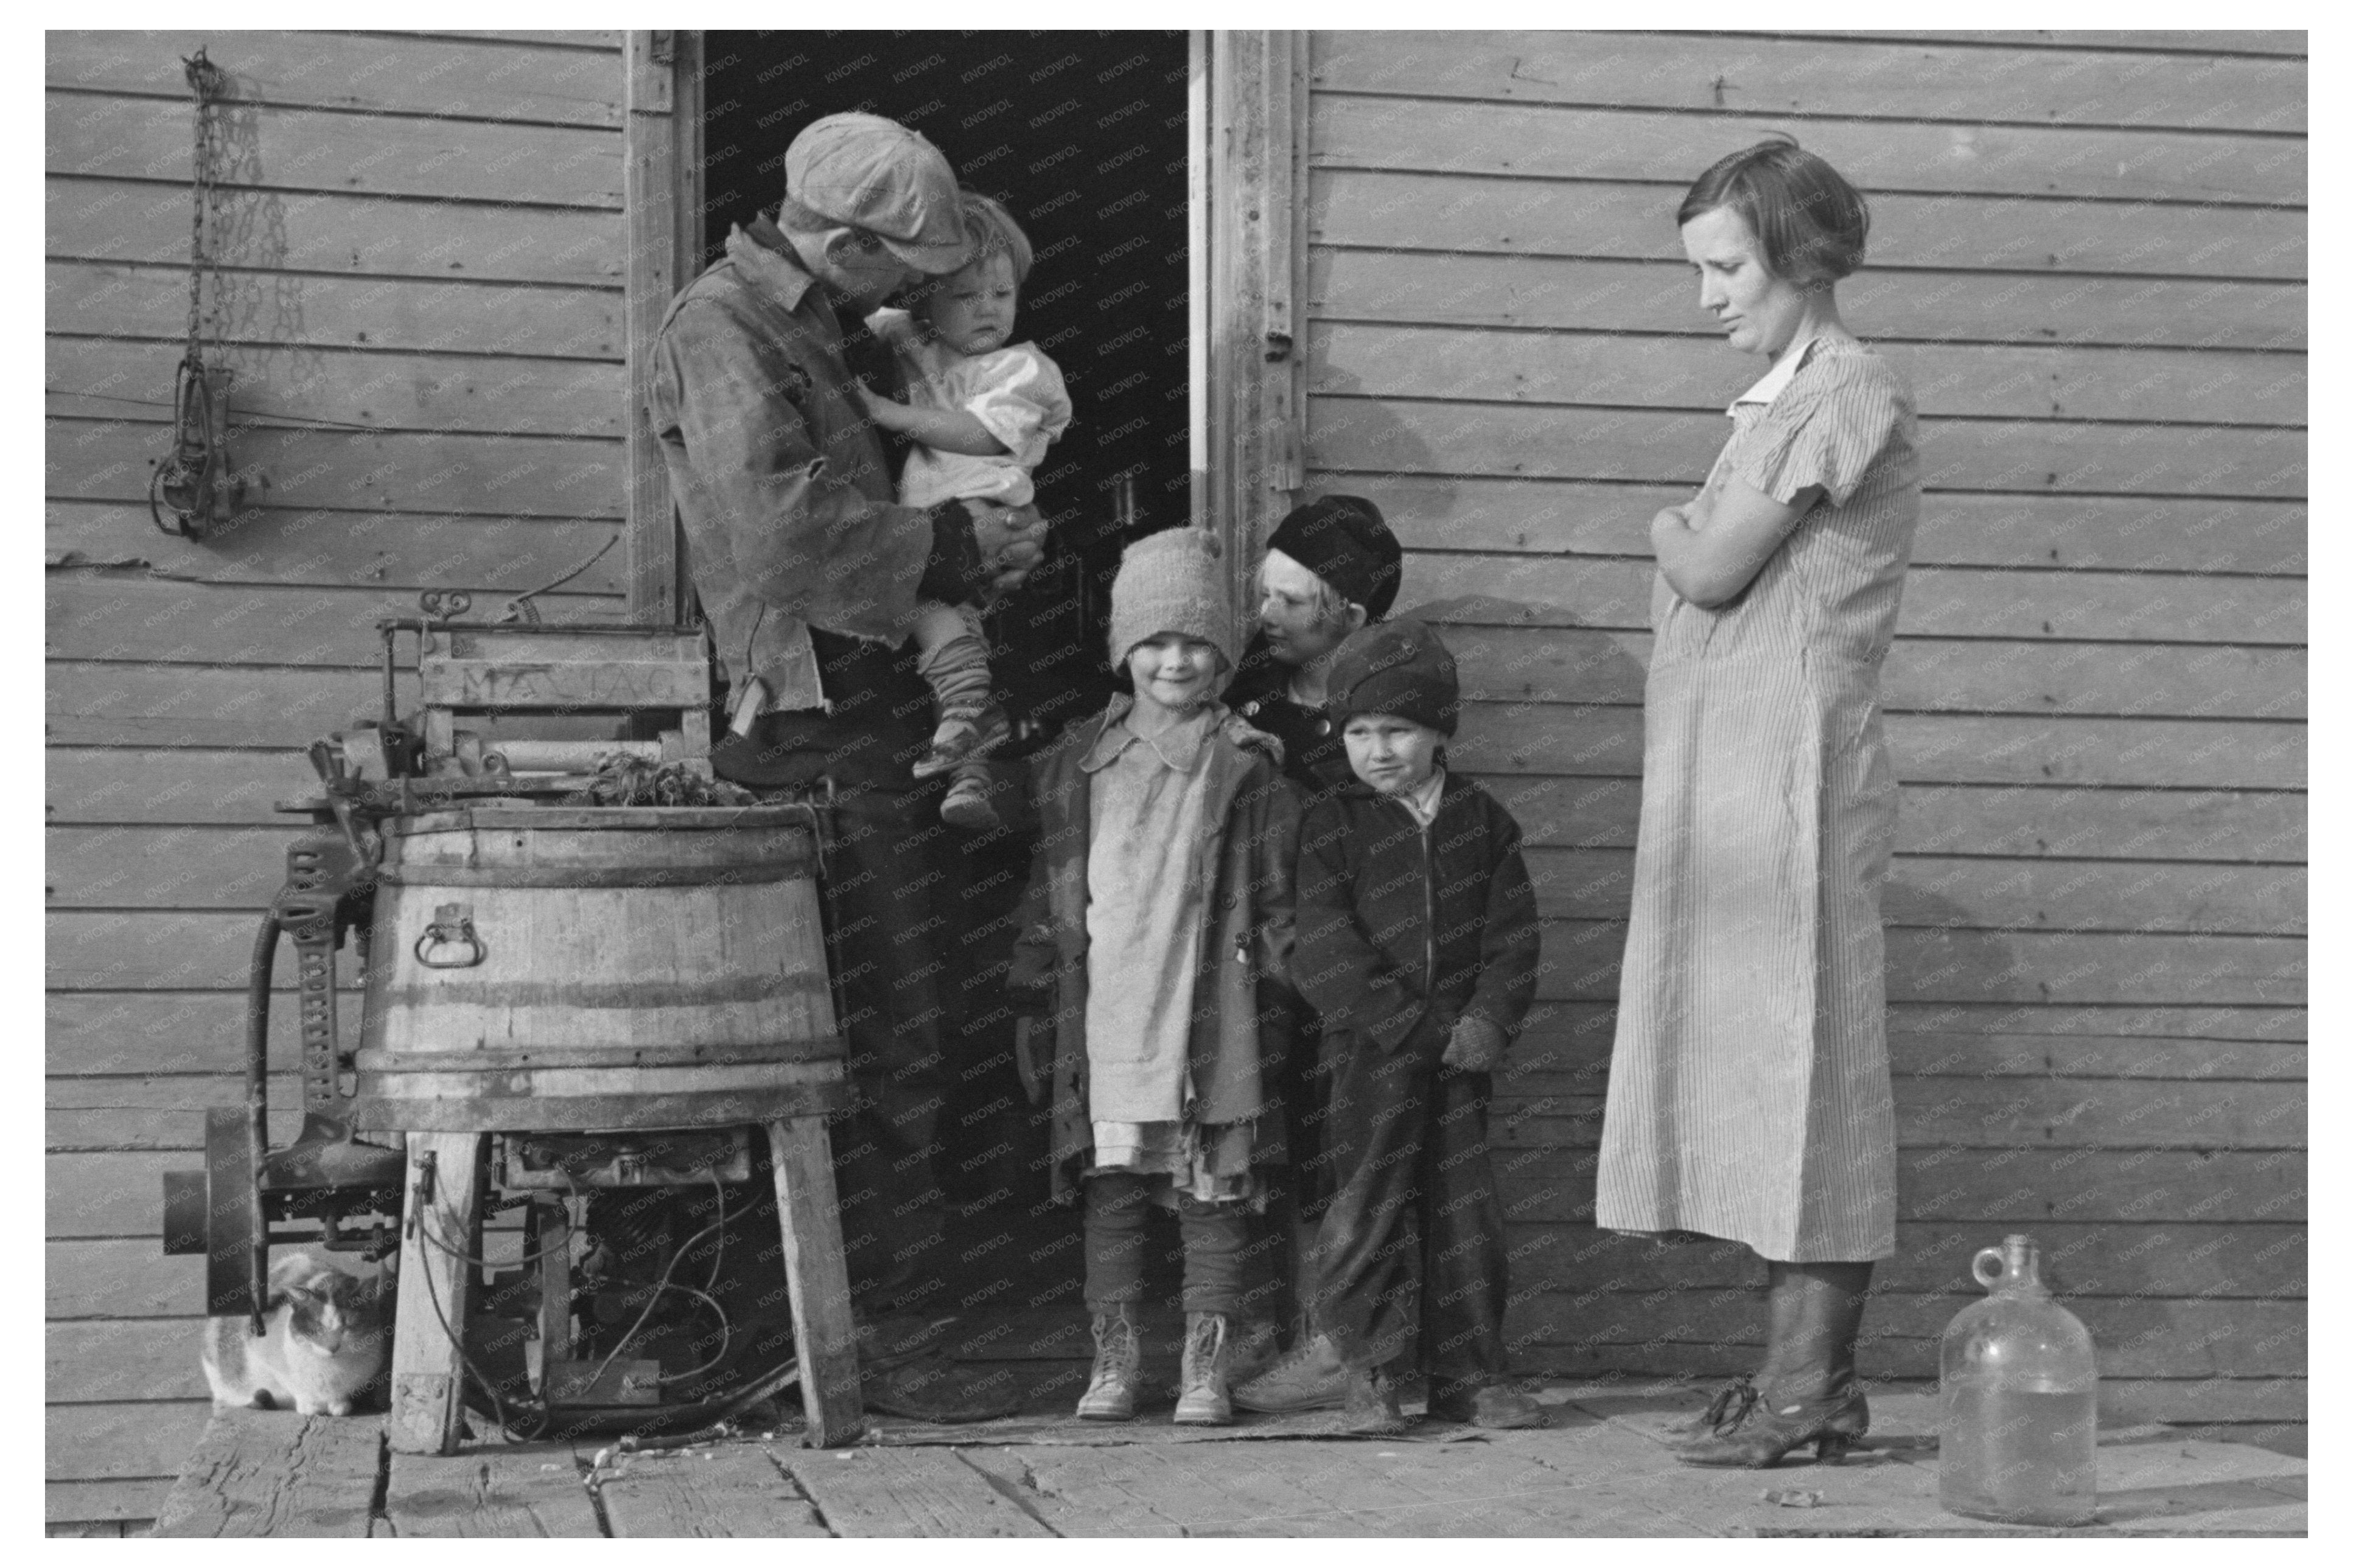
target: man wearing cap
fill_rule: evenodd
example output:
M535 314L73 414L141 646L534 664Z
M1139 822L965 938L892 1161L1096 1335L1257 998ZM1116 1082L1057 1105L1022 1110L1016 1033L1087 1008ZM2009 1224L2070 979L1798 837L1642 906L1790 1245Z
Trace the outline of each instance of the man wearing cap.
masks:
M684 527L687 562L725 679L733 732L712 751L714 773L756 790L837 789L836 837L827 847L833 961L860 1110L836 1128L835 1158L853 1301L867 1323L953 1308L944 1266L944 1196L931 1168L937 1110L953 1078L941 1050L953 1027L952 945L936 911L955 906L962 866L928 819L938 785L914 785L908 770L929 744L931 702L906 635L917 602L965 603L992 583L1010 588L1038 562L1044 532L1035 510L955 500L927 510L896 505L889 453L858 401L849 356L859 354L870 385L894 385L887 354L865 364L862 318L917 276L955 271L967 258L955 176L942 154L917 132L878 116L846 112L821 118L797 135L785 155L786 193L776 210L730 232L724 254L671 302L653 357L646 400ZM934 1367L880 1377L869 1363L867 1403L942 1419L997 1413Z

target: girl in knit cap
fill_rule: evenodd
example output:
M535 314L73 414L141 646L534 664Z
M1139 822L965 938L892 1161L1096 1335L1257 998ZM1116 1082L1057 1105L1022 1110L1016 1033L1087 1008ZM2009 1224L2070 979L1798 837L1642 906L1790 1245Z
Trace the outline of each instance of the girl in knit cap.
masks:
M1363 628L1343 644L1331 668L1326 703L1358 782L1315 805L1301 827L1294 979L1322 1016L1332 1078L1326 1130L1338 1186L1319 1229L1316 1319L1345 1365L1345 1428L1372 1434L1403 1429L1395 1384L1418 1370L1428 1375L1430 1415L1496 1428L1543 1425L1543 1411L1507 1381L1502 1319L1507 1291L1502 1215L1487 1155L1484 1121L1493 1072L1535 998L1538 949L1537 910L1515 821L1486 791L1442 764L1460 704L1454 660L1432 630L1410 618Z
M1110 651L1134 689L1078 725L1033 763L1041 835L1009 983L1018 994L1050 997L1051 1187L1058 1200L1084 1195L1085 1290L1097 1348L1079 1416L1120 1421L1134 1415L1140 1374L1138 1321L1147 1210L1173 1207L1183 1241L1186 1323L1177 1423L1229 1424L1228 1347L1240 1303L1246 1213L1262 1199L1264 1166L1283 1159L1280 1037L1261 1029L1260 980L1287 963L1297 805L1279 778L1275 746L1219 701L1239 647L1216 539L1202 531L1177 527L1131 544L1113 586Z
M901 476L898 500L904 505L928 508L949 500L982 500L1007 507L1028 505L1036 494L1031 472L1069 424L1073 410L1058 367L1036 344L1012 341L1018 290L1030 270L1033 251L1026 236L1000 203L966 191L959 200L973 258L963 269L928 284L914 314L895 308L877 310L867 324L900 358L910 401L903 405L857 388L869 418L914 441ZM998 826L980 757L1009 739L1009 722L995 698L978 605L921 604L912 630L921 650L917 667L934 691L938 718L930 751L912 770L917 778L953 773L941 815L955 826L978 829Z

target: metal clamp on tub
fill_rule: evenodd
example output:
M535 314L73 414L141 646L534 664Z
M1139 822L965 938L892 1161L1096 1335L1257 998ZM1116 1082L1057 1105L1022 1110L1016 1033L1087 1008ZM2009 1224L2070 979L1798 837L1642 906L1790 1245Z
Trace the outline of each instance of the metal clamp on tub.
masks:
M437 906L435 916L415 944L414 952L418 962L428 968L455 969L480 965L487 956L487 948L472 926L470 904L451 903ZM444 949L462 946L467 955L462 957L439 956Z

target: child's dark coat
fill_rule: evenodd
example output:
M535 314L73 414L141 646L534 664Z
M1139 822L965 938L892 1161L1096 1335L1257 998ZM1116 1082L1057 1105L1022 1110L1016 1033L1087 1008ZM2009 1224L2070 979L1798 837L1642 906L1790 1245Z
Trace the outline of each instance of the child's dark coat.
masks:
M1298 942L1292 967L1293 981L1324 1017L1326 1040L1345 1050L1342 1031L1383 1052L1409 1053L1436 1061L1457 1017L1482 1017L1511 1037L1535 999L1539 935L1533 888L1520 852L1518 825L1477 783L1450 772L1427 837L1405 805L1356 784L1314 807L1302 828L1298 874Z
M1320 1229L1316 1319L1352 1367L1401 1365L1409 1357L1431 1376L1433 1396L1472 1390L1505 1373L1506 1248L1484 1136L1490 1074L1443 1068L1440 1060L1457 1019L1480 1017L1509 1038L1523 1022L1536 990L1538 932L1534 896L1512 816L1472 782L1450 773L1427 834L1405 805L1356 784L1313 808L1303 829L1294 982L1322 1013L1332 1081L1324 1131L1335 1189Z

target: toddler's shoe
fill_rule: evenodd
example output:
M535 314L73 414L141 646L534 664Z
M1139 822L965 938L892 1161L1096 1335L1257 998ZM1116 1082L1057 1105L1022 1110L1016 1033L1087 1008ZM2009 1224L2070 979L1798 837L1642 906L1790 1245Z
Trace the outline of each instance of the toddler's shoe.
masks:
M943 708L927 754L913 765L913 777L923 780L949 771L962 763L985 755L1003 745L1011 736L1009 721L1002 708L992 700L984 705Z
M951 784L941 805L940 815L950 826L971 831L992 831L1003 824L989 800L990 782L984 771L975 768L960 772Z
M1329 1336L1316 1331L1271 1368L1234 1389L1234 1403L1242 1409L1267 1414L1284 1414L1342 1407L1348 1386L1347 1370Z
M1519 1429L1546 1426L1547 1417L1543 1406L1519 1388L1504 1381L1479 1385L1457 1385L1440 1392L1433 1380L1433 1389L1427 1406L1429 1414L1436 1418L1493 1429Z

